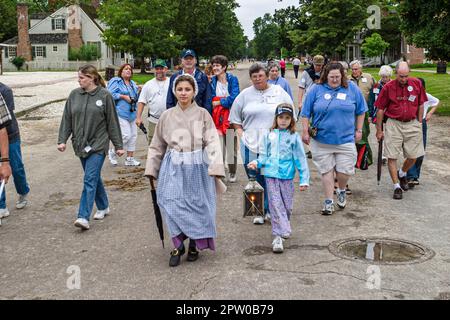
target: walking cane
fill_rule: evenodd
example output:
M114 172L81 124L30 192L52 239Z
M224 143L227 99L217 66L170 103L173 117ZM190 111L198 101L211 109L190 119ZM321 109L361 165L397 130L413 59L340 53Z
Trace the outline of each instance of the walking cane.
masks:
M382 164L383 144L383 139L380 139L378 147L378 151L377 168L377 185L380 185L381 175L382 168ZM383 130L383 124L382 122L381 126L382 132Z

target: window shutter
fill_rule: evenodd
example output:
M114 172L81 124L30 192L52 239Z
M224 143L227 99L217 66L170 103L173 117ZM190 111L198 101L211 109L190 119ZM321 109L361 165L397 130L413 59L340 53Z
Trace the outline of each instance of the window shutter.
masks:
M55 19L51 19L52 29L53 30L55 30Z
M62 30L66 30L66 19L62 18L64 19L60 19L62 20Z
M41 47L43 48L43 57L46 58L46 46Z
M8 53L9 49L8 47L5 47L4 51L5 53L5 58L8 58L9 56L9 51Z
M32 46L32 54L33 60L36 56L36 50L35 46Z

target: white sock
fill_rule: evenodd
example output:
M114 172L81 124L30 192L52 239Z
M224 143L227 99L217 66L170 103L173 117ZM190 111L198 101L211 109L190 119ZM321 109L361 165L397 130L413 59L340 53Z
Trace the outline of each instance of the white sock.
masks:
M337 195L338 194L342 192L345 192L345 189L341 189L338 187L336 191Z
M404 173L402 169L400 169L399 172L399 177L402 178L406 176L407 174L405 171Z
M394 190L398 188L401 188L399 183L395 183L397 184L394 184Z

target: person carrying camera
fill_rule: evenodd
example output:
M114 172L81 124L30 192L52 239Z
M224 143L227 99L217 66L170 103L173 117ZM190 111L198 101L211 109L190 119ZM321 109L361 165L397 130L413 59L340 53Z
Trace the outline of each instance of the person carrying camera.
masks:
M301 113L302 129L303 127L302 138L303 142L308 145L311 143L312 159L320 174L326 197L322 211L322 215L331 215L334 211L333 193L334 189L334 174L335 170L339 186L336 191L338 208L344 209L346 205L346 195L345 188L351 175L354 175L357 156L355 142L361 141L364 118L368 109L367 104L362 93L356 85L347 79L343 66L339 63L329 63L325 68L320 78L319 83L312 86L305 100ZM309 122L312 117L311 128Z
M131 80L133 73L132 66L129 64L123 64L118 71L118 76L111 79L108 83L107 89L109 90L113 97L118 115L121 129L124 150L127 151L127 156L125 162L125 166L139 166L140 162L134 159L134 154L137 137L137 127L135 122L136 118L137 104L139 93L139 89L135 82ZM109 151L109 160L112 165L118 165L118 159L115 150L111 148Z

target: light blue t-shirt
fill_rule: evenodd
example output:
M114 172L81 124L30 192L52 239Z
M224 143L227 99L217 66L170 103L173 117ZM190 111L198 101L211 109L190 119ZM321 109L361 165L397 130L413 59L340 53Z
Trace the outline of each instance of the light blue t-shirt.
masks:
M333 89L327 84L316 84L311 87L306 98L302 108L301 117L306 118L312 118L312 126L318 127L318 134L314 139L321 143L325 144L338 145L348 143L354 143L356 116L364 114L368 109L367 104L360 90L356 85L349 81L348 88L340 87Z

